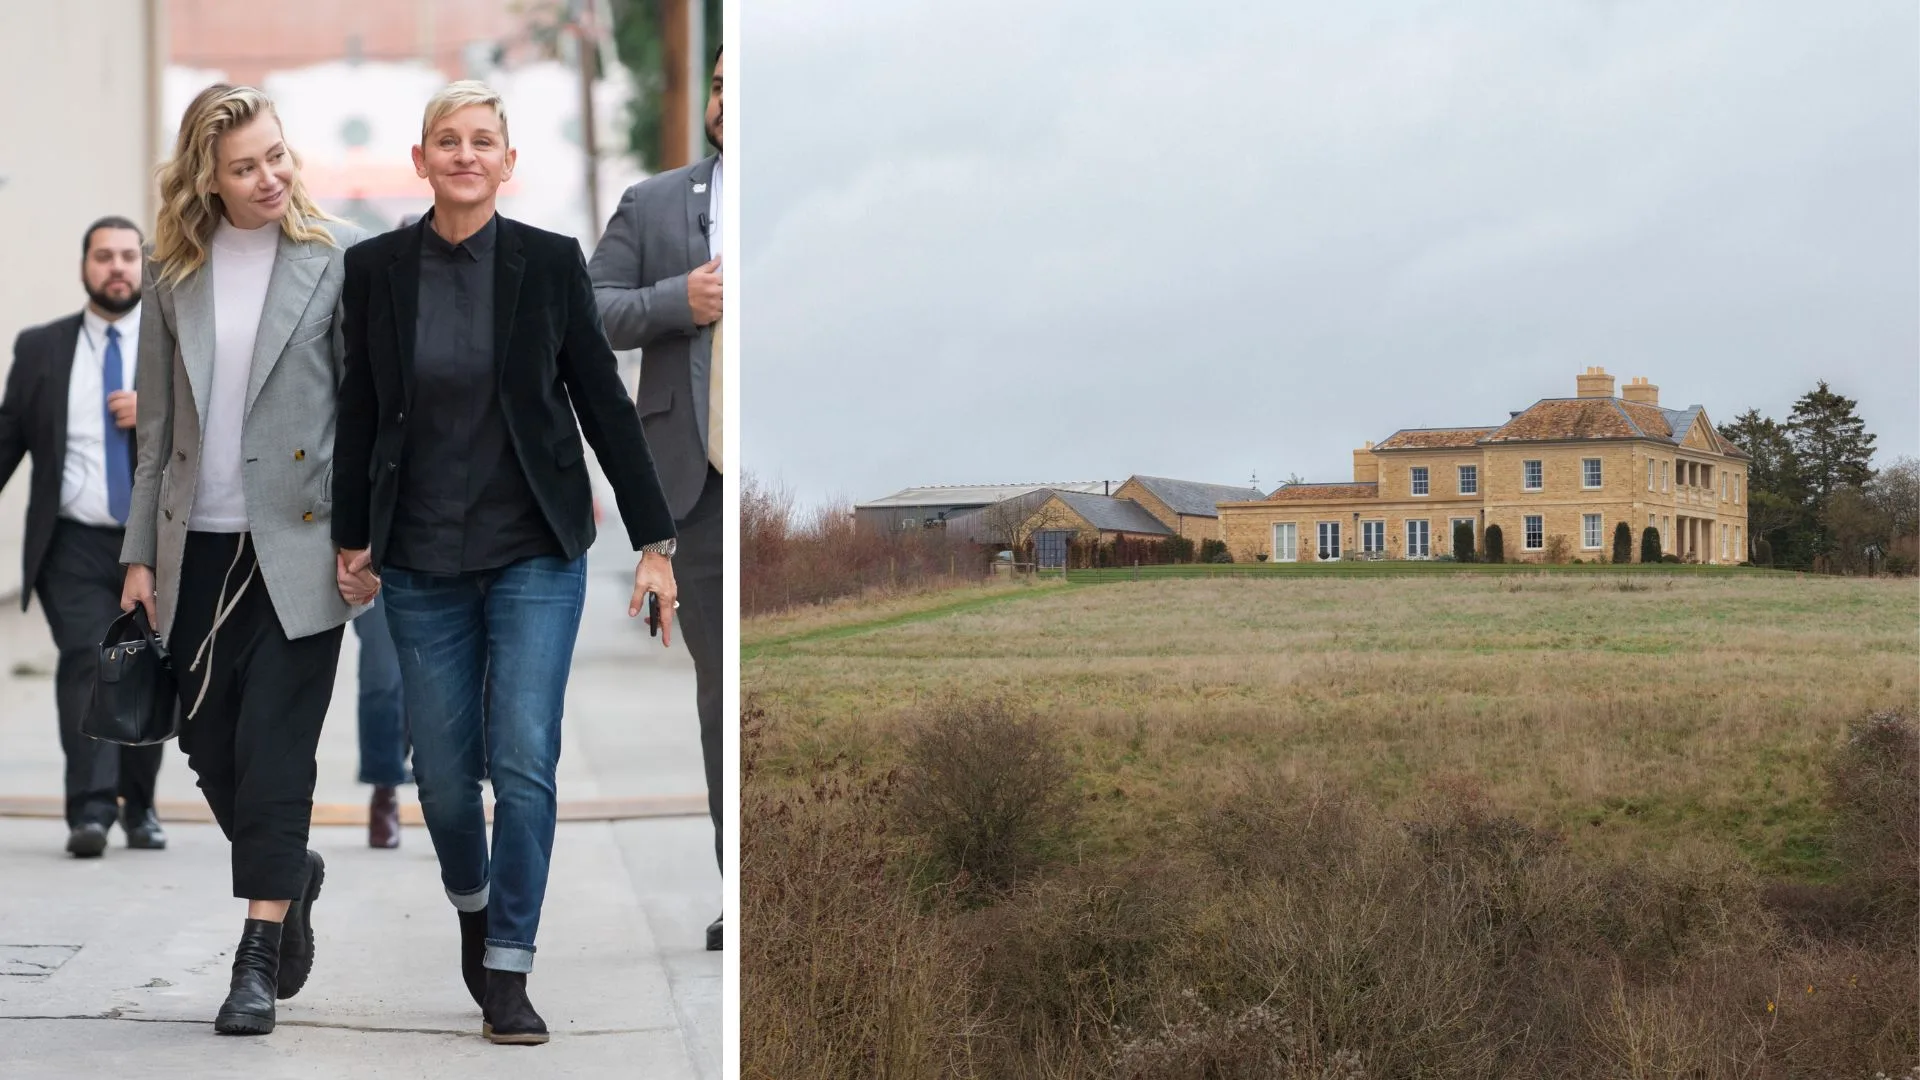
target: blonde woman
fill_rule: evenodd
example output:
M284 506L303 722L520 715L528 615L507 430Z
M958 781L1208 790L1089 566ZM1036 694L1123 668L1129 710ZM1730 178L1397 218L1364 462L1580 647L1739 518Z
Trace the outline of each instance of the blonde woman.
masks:
M232 849L233 892L248 904L229 994L214 1023L222 1034L265 1034L275 1027L275 999L291 997L305 984L313 959L310 911L324 877L324 863L307 846L318 736L328 707L344 625L371 598L375 583L354 591L338 587L330 530L335 397L343 359L337 320L345 250L362 232L325 216L307 195L270 99L254 88L214 84L196 96L183 117L173 158L160 172L160 201L139 352L138 456L122 558L127 567L121 608L142 605L174 656L182 707L181 746Z

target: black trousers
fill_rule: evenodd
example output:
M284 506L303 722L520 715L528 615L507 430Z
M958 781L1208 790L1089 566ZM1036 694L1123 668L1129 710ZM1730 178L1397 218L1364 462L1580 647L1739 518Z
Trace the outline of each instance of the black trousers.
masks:
M344 626L292 641L285 635L260 574L249 534L190 533L186 541L178 602L169 639L185 715L179 740L214 816L231 843L233 894L249 900L293 900L304 883L318 740L330 700ZM238 603L207 642L223 592L230 603L238 592Z
M673 567L681 604L677 626L695 664L697 703L711 819L714 823L716 860L720 860L724 791L722 773L723 739L721 723L724 677L722 653L725 607L723 567L724 524L722 474L710 465L701 495L686 517L677 523L678 540Z
M129 817L137 817L152 807L157 774L164 746L126 747L92 739L80 734L80 723L90 705L98 669L99 645L119 609L125 571L119 561L124 532L118 528L99 528L59 518L55 525L52 541L34 587L59 652L56 693L59 734L65 758L65 813L69 827L88 821L110 826L119 814L118 799L124 799Z

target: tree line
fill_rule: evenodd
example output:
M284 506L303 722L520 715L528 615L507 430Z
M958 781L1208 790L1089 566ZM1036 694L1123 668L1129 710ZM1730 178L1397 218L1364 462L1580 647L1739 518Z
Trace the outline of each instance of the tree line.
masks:
M1752 457L1748 472L1748 558L1753 563L1787 568L1849 573L1882 569L1894 572L1913 572L1915 535L1920 532L1920 461L1904 455L1878 471L1871 465L1875 440L1857 413L1857 401L1834 392L1824 380L1797 400L1784 423L1750 408L1718 431Z

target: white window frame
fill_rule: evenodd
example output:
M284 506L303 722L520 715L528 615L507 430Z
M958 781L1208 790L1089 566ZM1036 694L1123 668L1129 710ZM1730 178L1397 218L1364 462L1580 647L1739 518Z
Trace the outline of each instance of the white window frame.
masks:
M1728 557L1729 547L1730 526L1723 523L1720 530L1721 534L1720 539L1720 557L1723 561Z
M1385 538L1385 519L1368 519L1361 522L1362 554L1386 554Z
M1653 459L1649 457L1647 471L1647 490L1651 492L1656 490L1656 468L1657 462Z
M1337 561L1342 555L1340 521L1316 521L1316 561ZM1333 554L1330 556L1326 553L1328 549L1326 541L1331 528L1332 548Z
M1457 466L1457 474L1458 492L1462 495L1478 495L1477 474L1477 464Z
M1523 516L1523 550L1530 551L1537 551L1544 550L1544 516L1535 514Z
M1542 459L1528 459L1523 461L1523 491L1530 492L1539 492L1544 490L1544 463ZM1537 473L1537 483L1530 483L1535 477Z
M1662 515L1660 528L1661 550L1663 556L1671 552L1671 538L1672 520L1671 515Z
M1661 492L1670 492L1672 465L1671 461L1663 460L1661 463Z
M1407 558L1430 558L1432 554L1431 537L1431 521L1427 519L1407 519L1405 523L1406 553ZM1415 544L1416 525L1418 526L1422 541L1419 545Z
M1413 497L1425 497L1429 495L1431 490L1430 477L1430 468L1426 466L1410 466L1410 492Z
M1583 549L1588 550L1601 550L1604 546L1604 514L1583 514ZM1587 542L1589 536L1593 539Z
M1272 560L1280 562L1297 562L1299 557L1299 543L1297 522L1274 522L1272 539L1273 547ZM1289 529L1293 532L1293 542L1289 545L1280 544L1280 531L1283 527Z
M1583 490L1600 490L1604 485L1604 470L1601 458L1582 458L1582 484ZM1590 476L1599 478L1592 483L1588 482Z

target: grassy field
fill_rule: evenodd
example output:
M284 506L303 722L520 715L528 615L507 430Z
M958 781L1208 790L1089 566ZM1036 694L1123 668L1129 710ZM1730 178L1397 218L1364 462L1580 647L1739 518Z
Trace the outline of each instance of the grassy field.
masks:
M747 692L789 718L770 749L772 761L844 754L884 763L895 748L887 729L931 699L960 690L1008 695L1065 726L1095 823L1089 844L1153 845L1186 808L1210 800L1249 763L1355 785L1390 811L1421 795L1433 781L1472 776L1498 805L1587 846L1623 851L1698 835L1734 841L1763 872L1821 877L1818 762L1852 720L1920 697L1920 597L1911 581L1717 575L1556 576L1363 579L1242 579L983 588L923 595L876 609L852 605L747 627L743 679Z
M1858 734L1867 716L1912 710L1920 696L1920 591L1913 582L1694 569L1307 574L1254 568L1208 577L1121 571L850 601L748 622L743 635L743 1043L744 1076L1362 1080L1367 1077L1774 1079L1903 1075L1920 1063L1914 941L1920 793L1911 723L1872 747ZM1003 782L1065 788L1042 806L1060 819L995 878L950 841L982 828L952 807Z

